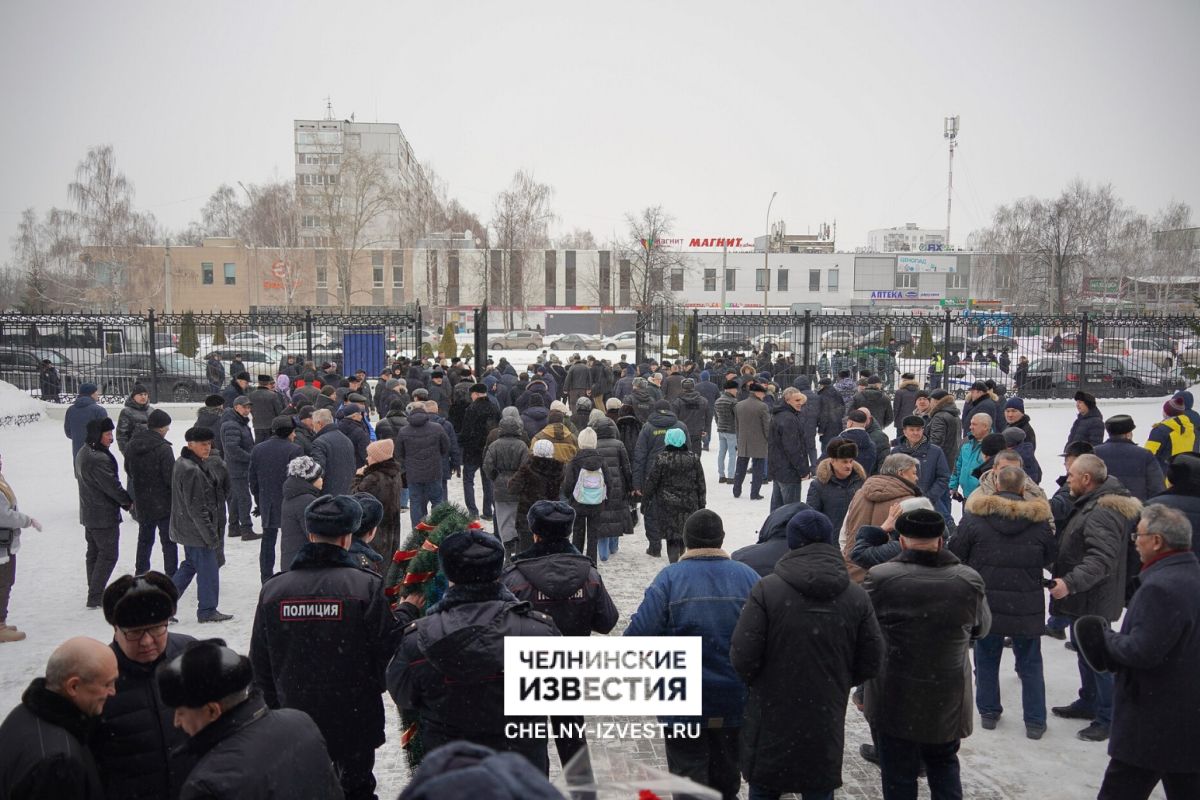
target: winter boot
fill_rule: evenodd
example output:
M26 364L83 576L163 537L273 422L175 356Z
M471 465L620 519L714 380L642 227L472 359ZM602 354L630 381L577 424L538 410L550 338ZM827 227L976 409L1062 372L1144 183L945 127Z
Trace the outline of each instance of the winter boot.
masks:
M255 532L252 526L247 526L241 529L241 537L242 541L247 542L260 540L263 538L263 534Z
M15 626L0 625L0 643L13 642L21 641L26 639L26 633L19 631Z

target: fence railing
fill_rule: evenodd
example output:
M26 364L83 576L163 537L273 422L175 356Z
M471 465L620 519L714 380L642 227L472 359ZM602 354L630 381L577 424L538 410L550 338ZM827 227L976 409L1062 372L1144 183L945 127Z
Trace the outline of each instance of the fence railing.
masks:
M0 314L0 379L53 401L70 402L86 382L97 385L104 402L118 402L128 397L134 385L145 386L152 402L200 400L225 386L241 371L249 374L253 386L260 374L274 378L290 360L296 363L333 364L341 375L361 368L374 377L397 355L415 356L422 348L420 307L409 310L382 309L377 313L344 313L323 310L237 313L193 312L166 314L151 311L143 315L41 314ZM57 391L43 363L47 359L57 378Z
M932 310L927 313L806 313L715 312L657 307L639 314L637 325L637 358L686 358L695 361L740 358L793 375L836 378L843 369L855 377L860 370L878 374L891 386L908 371L924 386L962 393L976 380L992 380L1009 391L1029 397L1070 397L1081 389L1100 396L1165 396L1193 381L1200 372L1200 317L1135 315L1022 315L999 312Z

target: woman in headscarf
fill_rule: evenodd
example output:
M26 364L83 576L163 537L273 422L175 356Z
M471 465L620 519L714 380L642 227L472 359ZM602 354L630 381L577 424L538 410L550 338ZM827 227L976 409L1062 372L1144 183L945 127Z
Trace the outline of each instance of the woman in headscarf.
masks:
M671 563L676 562L684 551L684 527L688 517L706 504L704 473L700 458L688 450L686 436L681 429L671 428L666 431L664 438L665 447L656 456L642 491L643 503L654 504L661 536L666 541L668 557Z
M15 627L7 625L7 616L9 600L16 574L16 554L20 547L20 530L31 526L41 532L42 526L38 521L18 510L15 494L3 473L3 465L0 459L0 643L20 641L26 639L26 634Z

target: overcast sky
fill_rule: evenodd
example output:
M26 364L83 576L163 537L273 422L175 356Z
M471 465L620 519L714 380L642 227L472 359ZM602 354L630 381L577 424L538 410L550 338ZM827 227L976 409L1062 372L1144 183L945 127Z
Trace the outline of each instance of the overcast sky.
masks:
M137 191L136 204L173 229L188 224L217 185L268 181L293 175L292 120L323 117L328 95L338 118L400 123L421 162L431 162L457 198L487 222L495 195L521 167L555 188L556 231L589 227L601 241L624 230L624 213L660 203L675 217L679 236L760 235L772 190L779 192L771 214L799 233L836 219L840 249L865 244L868 229L914 222L931 228L945 225L947 153L942 136L943 116L961 115L960 145L955 156L953 241L986 222L995 206L1025 195L1054 195L1074 177L1112 184L1127 202L1151 215L1174 198L1200 205L1200 101L1200 2L1138 2L674 2L221 2L189 3L8 0L0 8L0 83L9 121L3 129L4 179L0 184L0 233L7 244L22 208L66 205L66 185L89 146L108 142Z

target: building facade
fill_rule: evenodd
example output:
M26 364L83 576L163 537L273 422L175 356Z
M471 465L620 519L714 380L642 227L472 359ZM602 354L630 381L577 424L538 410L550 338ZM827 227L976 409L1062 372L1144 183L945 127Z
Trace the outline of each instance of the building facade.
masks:
M895 252L915 252L938 251L946 248L946 230L919 228L916 223L906 223L905 226L871 230L868 234L868 250L872 252L886 253Z

